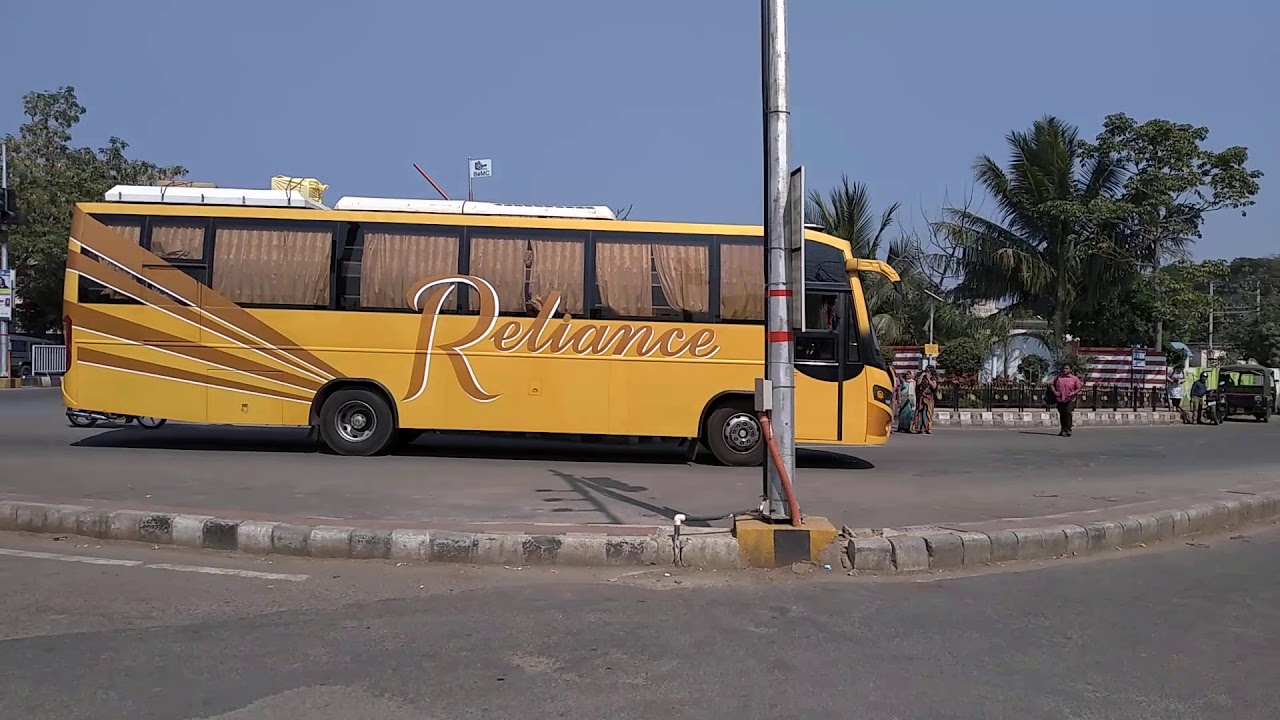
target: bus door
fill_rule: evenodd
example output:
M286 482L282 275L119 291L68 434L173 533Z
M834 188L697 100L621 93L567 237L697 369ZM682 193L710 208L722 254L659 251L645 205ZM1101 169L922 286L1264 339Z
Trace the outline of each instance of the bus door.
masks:
M807 288L805 306L805 330L797 333L795 343L795 363L797 376L796 409L796 433L798 439L837 442L843 440L842 417L846 401L844 381L856 374L857 354L857 335L850 290L846 287L829 289Z

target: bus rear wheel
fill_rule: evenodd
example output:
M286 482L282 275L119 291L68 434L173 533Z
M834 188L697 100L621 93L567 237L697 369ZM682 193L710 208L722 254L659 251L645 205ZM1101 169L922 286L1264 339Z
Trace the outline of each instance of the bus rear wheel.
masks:
M755 414L741 407L723 406L710 413L707 419L704 437L706 445L719 462L726 465L743 467L761 465L764 459L766 448L762 429Z
M391 408L385 399L378 393L362 389L353 388L338 390L328 397L321 408L319 429L322 440L336 454L348 456L369 456L382 453L389 447L396 434L394 418Z

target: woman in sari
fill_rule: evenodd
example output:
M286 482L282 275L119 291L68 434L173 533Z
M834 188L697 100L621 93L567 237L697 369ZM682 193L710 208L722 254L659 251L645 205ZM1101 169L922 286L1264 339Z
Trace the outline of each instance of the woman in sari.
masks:
M907 371L903 376L900 384L896 408L897 412L898 432L912 432L913 423L916 413L916 383L913 371Z
M929 369L922 373L916 388L917 401L915 410L916 414L913 431L917 433L931 434L933 412L935 404L937 386L938 384L933 369Z

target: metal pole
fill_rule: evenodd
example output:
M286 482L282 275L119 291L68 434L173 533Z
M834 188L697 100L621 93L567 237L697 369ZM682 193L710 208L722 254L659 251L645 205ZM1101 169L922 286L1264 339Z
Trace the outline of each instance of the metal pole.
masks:
M790 312L790 294L804 288L789 288L789 250L785 229L789 176L789 156L788 58L786 19L786 0L762 0L762 40L765 152L765 229L767 253L766 272L767 295L766 376L772 385L773 399L771 417L776 445L787 477L795 481L794 412L794 350ZM773 462L765 461L765 517L779 522L790 519L789 507L783 496L781 475Z
M1215 286L1214 281L1210 281L1209 295L1210 301L1209 317L1208 336L1208 349L1212 352L1214 348L1214 309L1213 304L1214 300Z
M9 321L0 319L0 377L8 378L10 374L10 354ZM8 233L6 228L0 226L0 277L8 278ZM0 142L0 188L8 188L7 142ZM11 302L16 301L16 294L13 287L8 288Z
M473 180L471 164L472 158L468 157L467 160L468 190L468 201L474 201L473 190Z

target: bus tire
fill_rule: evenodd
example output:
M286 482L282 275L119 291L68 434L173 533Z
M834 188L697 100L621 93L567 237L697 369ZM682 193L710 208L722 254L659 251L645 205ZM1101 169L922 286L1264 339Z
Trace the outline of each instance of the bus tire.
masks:
M392 409L383 396L379 393L360 388L344 388L336 391L325 400L320 412L320 435L325 444L336 454L347 456L369 456L382 453L390 446L397 433Z
M758 466L762 464L765 458L766 446L760 424L754 413L747 409L734 405L726 405L716 409L708 415L704 433L705 443L715 458L724 465L741 467Z

